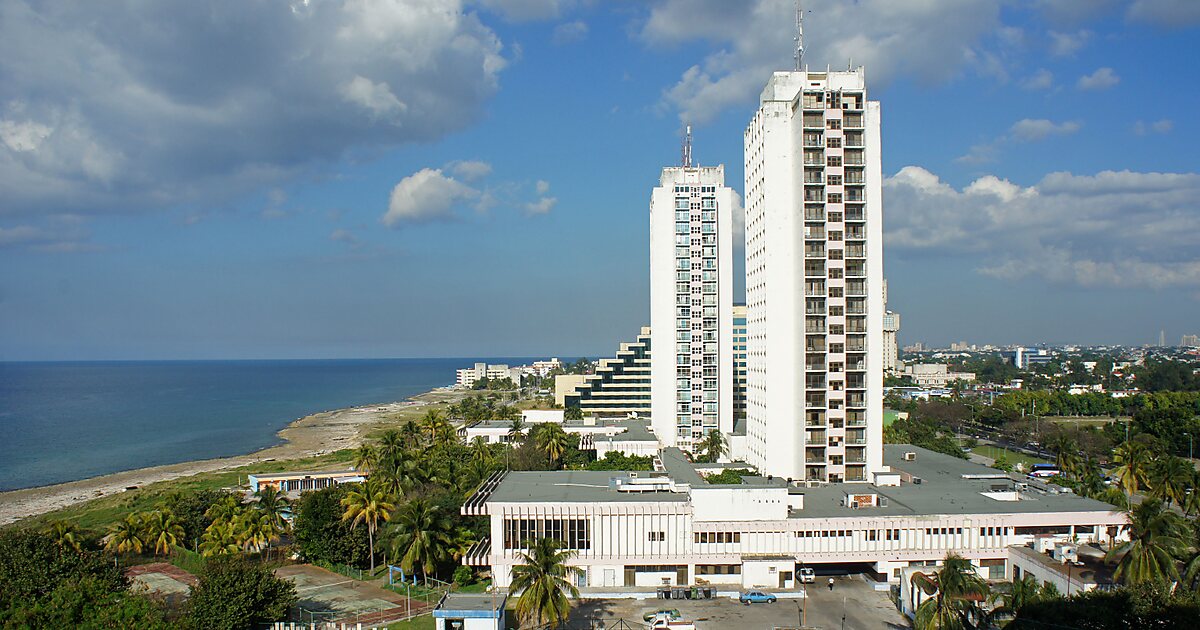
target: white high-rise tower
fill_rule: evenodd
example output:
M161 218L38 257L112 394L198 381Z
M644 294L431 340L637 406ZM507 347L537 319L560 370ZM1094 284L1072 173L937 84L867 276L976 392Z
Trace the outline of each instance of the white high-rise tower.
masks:
M652 190L650 209L651 365L651 425L661 444L691 450L711 429L731 434L733 427L732 292L732 217L735 193L724 184L724 166L709 167L691 166L689 146L685 145L684 166L663 168L659 185Z
M763 90L758 110L745 131L745 175L748 366L747 385L747 444L750 461L766 474L798 480L841 482L872 482L872 474L882 470L883 289L880 104L868 101L863 68L844 72L776 71Z

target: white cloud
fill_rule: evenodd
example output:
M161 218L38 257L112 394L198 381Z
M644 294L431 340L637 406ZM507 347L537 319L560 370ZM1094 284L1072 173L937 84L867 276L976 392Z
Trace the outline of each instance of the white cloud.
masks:
M553 43L557 45L564 45L579 42L585 40L589 32L587 24L581 20L574 21L560 24L554 28L552 39Z
M554 197L540 197L537 201L528 203L525 206L527 214L532 215L546 214L554 208L558 200Z
M550 185L548 181L542 180L538 180L535 185L536 191L538 195L542 195L546 194L550 190Z
M1047 119L1023 119L1013 124L1007 133L987 142L978 143L970 147L967 153L959 157L954 161L970 164L981 164L995 161L1004 145L1020 142L1032 142L1041 141L1053 136L1063 136L1075 133L1082 127L1081 123L1074 121L1067 121L1060 123L1056 123Z
M1118 84L1121 79L1115 73L1113 69L1108 67L1101 67L1091 74L1082 76L1078 80L1077 85L1079 89L1088 90L1101 90L1110 88Z
M1130 6L1127 12L1127 16L1130 20L1148 23L1171 28L1182 28L1200 23L1200 3L1195 0L1135 0Z
M970 66L991 73L996 67L994 55L987 54L979 42L1000 32L1002 40L1012 39L1000 30L999 4L988 0L928 0L917 3L902 3L891 0L863 0L859 2L827 0L805 3L812 15L805 33L806 61L812 67L845 67L851 57L855 65L865 64L875 87L901 76L935 84L951 79ZM639 32L640 39L650 46L670 46L702 39L720 47L701 62L687 69L676 83L663 91L663 104L678 111L682 120L704 123L731 106L752 103L773 71L791 69L794 29L792 3L773 0L755 0L746 3L723 0L662 0L654 5Z
M48 253L70 253L100 250L98 246L90 242L90 234L85 228L83 219L75 215L61 214L45 218L43 226L23 224L10 227L0 227L0 249L13 248Z
M1052 55L1061 57L1072 56L1088 42L1092 36L1092 32L1085 30L1081 30L1074 33L1063 33L1051 30L1047 33L1050 38L1050 51Z
M1032 4L1047 18L1052 22L1060 24L1074 24L1095 19L1112 9L1123 0L1033 0Z
M485 177L491 174L493 170L492 166L487 162L476 160L463 160L452 162L446 166L454 175L466 181L474 181Z
M407 110L407 106L394 95L387 83L375 83L363 76L356 76L350 82L342 87L343 97L348 101L359 105L371 112L374 116L391 120L396 120Z
M1010 130L1014 139L1024 141L1039 141L1051 136L1073 134L1081 128L1081 124L1074 121L1069 121L1058 123L1045 119L1023 119L1014 124Z
M88 212L167 208L195 202L215 203L282 182L358 149L377 149L435 140L474 123L497 88L505 64L500 39L458 0L329 0L321 2L181 3L155 11L130 0L102 3L49 0L36 2L0 2L0 163L0 213L34 213L68 207Z
M1116 172L1107 171L1092 175L1076 175L1065 172L1047 174L1039 183L1025 188L993 176L981 177L959 191L923 168L910 165L885 181L885 194L888 201L887 246L900 253L917 251L954 259L956 264L972 264L980 274L1007 279L1035 276L1056 283L1107 287L1200 288L1200 242L1193 237L1200 228L1200 218L1193 210L1200 202L1200 174Z
M1029 90L1043 90L1053 87L1053 74L1049 71L1045 69L1040 69L1032 75L1021 82L1021 88Z
M479 198L481 192L446 175L439 169L425 168L401 180L392 190L387 211L380 220L388 227L397 227L406 223L418 223L454 219L456 209L462 202Z
M1149 133L1153 133L1164 134L1170 132L1173 128L1173 121L1169 119L1160 119L1160 120L1148 123L1140 120L1135 123L1133 128L1135 133L1140 136Z

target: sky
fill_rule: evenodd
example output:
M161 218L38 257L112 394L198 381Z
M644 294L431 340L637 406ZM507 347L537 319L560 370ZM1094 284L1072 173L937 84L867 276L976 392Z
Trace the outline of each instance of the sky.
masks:
M727 185L743 190L742 134L770 72L793 67L794 8L791 0L724 1L442 0L138 1L0 0L0 360L165 359L609 355L648 322L648 202L661 168L679 163L681 127L693 124L695 161L726 166ZM1200 3L1193 0L810 0L805 3L805 59L810 68L865 66L870 99L882 102L885 256L890 308L902 314L901 342L1143 344L1200 332L1200 63Z

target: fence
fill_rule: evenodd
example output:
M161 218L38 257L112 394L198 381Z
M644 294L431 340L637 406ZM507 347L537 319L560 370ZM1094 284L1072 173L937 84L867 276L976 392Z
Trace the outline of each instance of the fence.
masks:
M356 580L363 581L372 579L369 573L353 566L317 560L312 563L313 564Z

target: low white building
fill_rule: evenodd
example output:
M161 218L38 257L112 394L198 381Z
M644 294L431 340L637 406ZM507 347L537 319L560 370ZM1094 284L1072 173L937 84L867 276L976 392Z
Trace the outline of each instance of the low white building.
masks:
M489 380L496 380L511 379L515 385L520 385L521 373L520 368L511 368L505 364L492 365L485 363L475 363L471 368L457 369L456 385L465 388L473 388L478 381L485 378Z
M970 382L975 380L975 374L966 372L951 372L947 364L909 364L904 367L902 374L912 379L914 385L921 387L945 387L956 381Z
M447 593L437 604L432 614L436 630L504 630L506 626L506 615L505 604L507 597L501 594L482 593L478 594L454 593Z
M1008 576L1009 547L1048 537L1061 542L1111 541L1124 535L1125 516L1107 504L1073 495L1044 493L998 471L906 444L885 446L885 462L892 470L877 477L877 484L803 486L776 478L752 478L740 485L708 485L678 449L664 449L653 472L562 471L496 473L463 505L462 514L490 517L492 534L464 557L466 565L491 567L497 586L507 586L520 553L531 539L553 537L578 553L571 563L583 569L580 587L654 587L666 585L726 584L732 587L791 588L802 564L870 573L880 580L900 581L902 569L938 562L951 552L967 557L997 579Z

